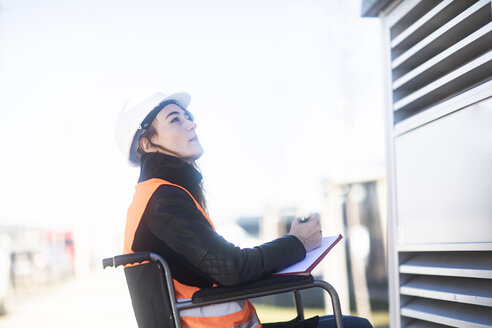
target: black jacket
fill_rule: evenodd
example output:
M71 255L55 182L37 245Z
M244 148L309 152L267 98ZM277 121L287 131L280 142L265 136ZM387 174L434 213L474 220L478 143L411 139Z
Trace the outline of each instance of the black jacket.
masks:
M233 286L257 280L305 258L305 248L295 236L284 236L253 248L239 248L218 235L197 207L189 195L181 189L173 186L163 185L158 188L152 196L146 208L136 232L132 247L132 251L152 251L164 257L169 264L174 278L184 284L204 288L216 284L226 286ZM139 182L152 178L160 178L185 188L197 199L202 175L190 165L178 158L157 153L143 155Z

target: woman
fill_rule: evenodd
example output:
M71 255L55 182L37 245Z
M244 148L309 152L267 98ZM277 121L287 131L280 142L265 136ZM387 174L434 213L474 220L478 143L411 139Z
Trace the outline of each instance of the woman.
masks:
M242 249L233 245L216 233L212 222L205 211L205 201L201 185L202 177L194 164L204 151L196 134L196 124L187 109L191 97L185 93L178 93L168 96L157 91L153 94L135 97L124 106L117 120L116 133L118 143L131 165L140 166L140 174L134 198L128 212L125 234L125 253L140 251L152 251L164 257L171 267L177 299L190 298L197 289L214 285L233 286L258 280L301 260L305 257L305 253L319 246L321 241L321 231L318 217L313 215L307 223L292 222L289 234L254 248ZM253 306L248 300L186 310L180 313L183 327L261 327Z

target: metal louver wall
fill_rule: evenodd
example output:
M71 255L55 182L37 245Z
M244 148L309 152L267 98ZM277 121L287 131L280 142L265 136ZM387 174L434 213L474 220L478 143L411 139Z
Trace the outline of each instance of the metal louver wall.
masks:
M386 46L389 172L388 176L390 209L388 265L389 269L391 328L410 327L492 327L492 204L484 199L492 194L492 81L492 0L397 0L386 6L380 14Z
M409 1L405 5L407 10L400 12L395 21L390 27L391 62L394 122L397 123L456 95L492 79L492 12L490 0L473 1L469 0L448 0L438 1L428 0L426 1Z
M457 252L447 251L442 252L400 252L401 263L399 267L400 275L401 315L404 319L403 324L408 327L427 327L430 322L455 327L490 327L492 323L492 251L486 251L481 252L473 251ZM440 327L435 325L431 327Z

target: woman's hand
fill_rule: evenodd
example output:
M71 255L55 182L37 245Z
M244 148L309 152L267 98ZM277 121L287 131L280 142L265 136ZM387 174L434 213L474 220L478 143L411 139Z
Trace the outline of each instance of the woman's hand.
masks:
M289 235L292 235L296 237L301 241L305 248L307 252L313 250L321 245L321 238L322 236L320 223L318 214L314 214L309 217L307 221L303 223L298 220L297 218L293 220L290 230Z

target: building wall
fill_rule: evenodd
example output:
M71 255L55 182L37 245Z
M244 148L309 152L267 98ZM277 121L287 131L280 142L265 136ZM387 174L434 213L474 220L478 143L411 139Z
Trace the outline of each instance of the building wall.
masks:
M421 0L404 0L386 3L379 13L385 42L388 169L388 257L391 327L492 327L492 163L492 5L490 0ZM381 5L382 1L362 1L371 6Z

